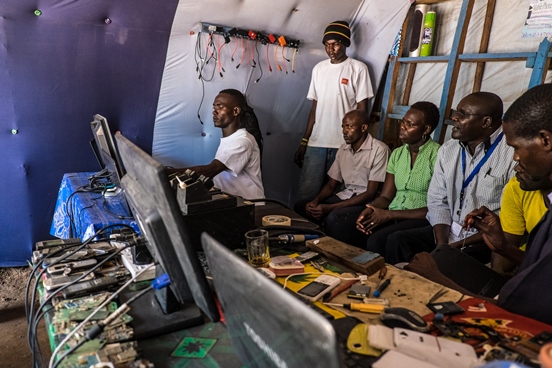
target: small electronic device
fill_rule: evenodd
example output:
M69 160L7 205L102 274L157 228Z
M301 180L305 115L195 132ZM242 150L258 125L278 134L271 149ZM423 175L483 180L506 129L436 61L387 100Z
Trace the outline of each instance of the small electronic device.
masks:
M35 246L37 250L41 250L47 248L62 246L66 246L73 245L82 244L81 240L77 238L70 238L68 239L59 239L47 240L39 241L35 243Z
M324 274L318 277L314 280L296 292L303 297L312 301L316 301L326 293L339 285L341 281L338 277Z
M411 310L404 308L396 307L394 308L386 308L380 316L380 318L384 325L392 328L396 328L395 327L408 329L420 332L425 332L429 331L429 326L427 322L420 316L415 312Z
M296 260L303 263L312 259L316 258L319 254L319 253L312 251L308 251L300 255L295 258Z
M271 258L269 265L269 270L273 272L277 276L287 276L293 274L300 273L304 273L304 265L295 258L291 258L287 256L279 256Z
M49 291L67 285L76 281L80 277L85 273L80 271L80 273L76 273L68 276L62 275L57 276L44 274L44 282L43 282L45 289ZM95 276L94 273L90 273L81 279L82 282L86 281L93 280Z
M428 302L427 307L435 313L441 313L444 315L452 315L462 313L464 312L464 310L461 306L456 303L452 301L447 301L445 302L441 302L429 303Z
M352 285L347 295L348 298L359 299L363 299L369 297L371 289L371 287L367 285L357 284L353 284L355 285Z
M269 269L268 268L264 268L260 267L262 268L257 268L257 270L267 277L271 279L275 279L276 278L276 274Z
M111 276L106 277L102 277L88 281L84 282L80 282L76 284L68 286L65 290L62 291L63 297L66 299L75 295L79 295L93 292L106 289L110 286L119 283L117 277Z
M65 263L56 264L48 267L47 272L51 274L64 274L66 275L70 273L74 270L85 269L89 268L97 264L97 260L92 258L84 260Z

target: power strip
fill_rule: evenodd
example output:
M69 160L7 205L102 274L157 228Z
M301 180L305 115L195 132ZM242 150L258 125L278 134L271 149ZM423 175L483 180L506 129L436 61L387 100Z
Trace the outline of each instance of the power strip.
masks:
M121 252L121 258L123 263L125 267L129 270L133 277L139 272L151 265L152 264L141 265L137 265L133 263L133 259L131 251L129 247ZM133 281L136 282L147 280L154 280L156 271L156 266L152 266L144 272L137 278Z

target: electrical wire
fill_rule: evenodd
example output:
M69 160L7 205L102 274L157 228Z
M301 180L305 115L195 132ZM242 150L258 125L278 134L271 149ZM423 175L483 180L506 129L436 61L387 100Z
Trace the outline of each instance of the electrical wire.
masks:
M282 68L279 63L278 60L277 52L279 45L275 45L274 50L274 60L276 64L279 71L281 72L282 70Z
M258 43L256 43L255 46L255 50L257 54L257 58L259 61L258 66L259 64L260 74L260 75L258 79L254 81L256 82L254 83L258 83L261 79L263 77L263 73L262 64L260 60L260 54L258 48Z
M67 250L67 248L72 248L73 246L61 249L51 255L49 255L39 262L33 269L26 286L25 303L25 308L28 325L27 336L28 343L33 357L34 364L36 367L35 344L36 339L35 335L36 327L34 329L36 317L34 315L35 311L34 310L35 298L37 291L38 285L43 274L46 272L47 268L58 264L67 259L91 243L104 240L94 240L94 238L111 228L116 227L124 227L128 228L133 232L135 231L129 226L125 224L114 224L105 226L100 229L90 238L78 245L74 245L77 247L70 252L66 253L47 267L43 268L36 277L34 286L32 290L30 304L28 298L31 281L34 275L42 263L47 259ZM42 303L36 312L42 311L46 303ZM61 290L57 290L55 294ZM100 265L104 263L101 262ZM81 276L85 277L86 275Z
M88 316L60 342L52 354L49 363L49 368L55 368L59 364L61 360L55 362L55 358L61 349L88 321L123 290L135 280L143 273L155 264L151 264L146 267L138 272L123 285L118 289L110 296Z
M295 47L292 57L292 73L295 73L295 66L294 68L295 62L295 58L298 51L297 47L296 49Z

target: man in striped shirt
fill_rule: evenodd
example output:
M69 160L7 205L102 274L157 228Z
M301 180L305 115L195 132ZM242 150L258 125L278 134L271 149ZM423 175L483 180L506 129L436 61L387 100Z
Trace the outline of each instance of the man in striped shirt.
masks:
M409 261L416 254L423 251L431 252L438 245L459 246L467 253L484 263L490 261L490 251L483 242L472 242L470 238L474 230L469 231L462 228L464 217L474 209L485 206L495 213L499 213L501 196L504 187L514 173L513 149L506 144L501 127L503 108L502 100L495 94L487 92L477 92L464 97L458 104L457 109L452 112L452 139L444 143L439 152L433 176L428 191L428 209L427 218L431 225L423 228L395 232L389 237L385 255L386 262L392 264Z

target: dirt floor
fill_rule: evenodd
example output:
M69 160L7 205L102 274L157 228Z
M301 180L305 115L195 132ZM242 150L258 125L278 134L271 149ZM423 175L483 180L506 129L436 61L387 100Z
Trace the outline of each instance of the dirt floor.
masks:
M13 268L0 268L0 366L3 368L21 368L33 366L32 357L27 341L27 322L25 316L25 308L24 304L25 296L25 288L30 272L30 268L24 267L15 267ZM38 336L44 362L43 366L47 367L51 352L46 331L44 322L40 322L38 330Z

